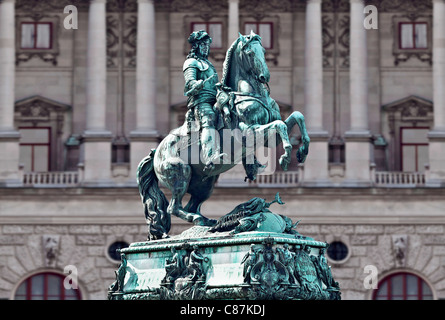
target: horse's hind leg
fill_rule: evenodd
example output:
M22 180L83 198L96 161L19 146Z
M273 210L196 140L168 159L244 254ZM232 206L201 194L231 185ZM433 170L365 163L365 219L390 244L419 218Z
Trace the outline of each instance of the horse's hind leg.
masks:
M195 215L194 220L195 224L210 226L214 225L217 222L202 215L200 211L201 206L211 195L213 191L214 185L219 176L211 176L203 181L199 178L195 180L191 181L189 189L190 191L191 197L188 203L185 207L184 210L191 213Z
M192 171L189 165L179 158L171 158L163 161L160 169L158 175L164 184L172 193L171 199L167 208L167 214L174 215L188 222L193 222L195 216L182 208L182 200L188 188L192 174Z
M159 177L168 189L171 191L172 195L170 202L167 208L167 212L171 215L174 215L184 220L191 222L193 217L182 210L182 200L188 188L189 183L191 178L191 167L178 158L172 158L174 159L165 160L162 164L160 172Z

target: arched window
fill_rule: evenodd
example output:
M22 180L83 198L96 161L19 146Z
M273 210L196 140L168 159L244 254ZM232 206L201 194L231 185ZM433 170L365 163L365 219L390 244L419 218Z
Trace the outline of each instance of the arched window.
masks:
M420 277L410 273L402 272L391 274L378 283L378 289L374 291L373 299L376 300L433 300L433 294L431 289L427 283Z
M17 289L15 294L14 299L19 300L81 300L81 295L80 290L71 288L68 289L64 287L64 281L65 275L49 272L36 274L24 280ZM74 287L72 281L70 286Z

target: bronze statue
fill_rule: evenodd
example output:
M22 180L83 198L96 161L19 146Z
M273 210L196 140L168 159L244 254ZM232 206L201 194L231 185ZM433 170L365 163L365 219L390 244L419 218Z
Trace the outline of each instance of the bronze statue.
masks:
M308 153L310 140L307 132L303 115L295 110L285 121L281 119L278 104L271 98L268 84L270 76L265 57L265 52L259 36L253 33L245 36L240 35L229 48L224 62L222 80L217 84L216 72L207 57L210 38L205 32L192 33L189 41L196 47L184 65L184 76L186 80L186 93L188 97L189 117L199 121L201 138L194 141L188 136L183 135L184 130L179 129L173 131L161 141L157 148L140 162L137 174L139 188L149 232L149 239L157 239L167 237L171 226L171 214L198 225L209 226L216 225L216 220L207 218L201 214L201 204L211 196L215 184L220 174L227 171L242 162L250 180L254 180L261 166L255 159L256 147L274 148L279 144L283 143L284 151L279 160L282 170L287 170L290 163L292 146L288 135L296 124L300 128L302 145L297 149L297 161L304 162ZM218 145L222 146L225 142L233 145L236 140L240 143L240 148L231 148L227 152L229 160L219 161L221 154ZM159 187L159 183L170 189L172 196L169 202ZM201 155L205 161L189 162L192 152ZM186 192L192 195L187 205L183 206L182 200ZM189 127L194 122L188 119L181 129ZM252 141L264 141L261 145L251 144ZM216 135L213 139L212 129Z

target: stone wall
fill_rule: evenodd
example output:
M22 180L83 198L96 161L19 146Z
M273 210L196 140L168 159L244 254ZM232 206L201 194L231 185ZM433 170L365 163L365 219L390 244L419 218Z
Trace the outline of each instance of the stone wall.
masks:
M106 299L107 288L115 279L114 272L120 263L112 260L107 253L108 246L116 241L124 241L128 243L144 240L147 234L144 225L27 225L20 225L2 225L0 236L0 254L2 258L0 264L0 298L13 298L13 293L24 279L35 273L49 271L63 274L66 266L73 266L77 268L79 288L83 299ZM45 249L43 240L45 236L51 236L59 239L55 261L50 263L45 257Z
M24 279L37 272L51 271L63 274L65 266L71 265L77 267L79 286L83 299L106 299L107 288L115 279L114 273L119 263L110 259L107 253L108 246L117 240L129 243L146 240L146 226L142 224L110 225L89 224L66 225L31 225L19 224L3 225L0 229L0 254L2 258L0 262L0 298L12 298L15 290ZM335 280L339 282L342 293L342 299L348 300L355 299L362 300L371 298L373 290L364 288L363 281L368 274L364 270L365 266L372 265L378 269L378 279L382 280L388 274L400 271L411 272L423 278L431 287L436 298L445 298L445 240L444 235L445 225L412 225L408 224L390 225L328 224L302 224L297 227L301 234L312 237L316 240L329 242L340 241L346 244L350 253L340 264L329 259ZM58 237L58 249L55 261L48 265L42 240L46 236ZM394 235L406 236L408 240L404 265L395 256ZM173 225L172 234L177 234L189 226L178 223Z
M379 281L389 274L402 271L413 273L425 280L431 287L436 299L445 297L445 239L444 235L445 225L439 224L411 225L402 223L385 225L374 224L358 225L304 225L299 226L299 232L305 235L309 235L320 241L331 243L335 241L340 241L346 244L350 253L348 257L339 264L329 259L335 280L340 284L343 299L371 299L373 289L364 289L364 278L370 274L364 271L365 266L372 265L377 268ZM395 253L396 249L395 238L405 236L407 240L404 262L397 259Z

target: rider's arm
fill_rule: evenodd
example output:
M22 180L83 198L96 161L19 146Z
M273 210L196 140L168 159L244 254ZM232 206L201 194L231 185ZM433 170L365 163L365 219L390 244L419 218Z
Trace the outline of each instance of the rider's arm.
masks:
M184 94L189 96L197 94L202 88L203 84L203 80L199 80L197 79L198 69L197 61L194 59L187 59L184 64L183 69L184 76L185 82Z

